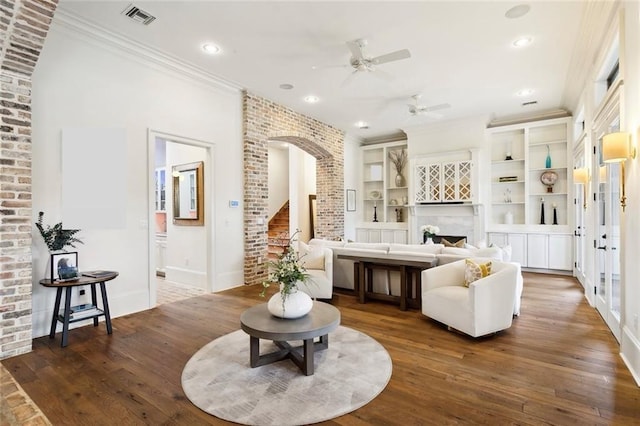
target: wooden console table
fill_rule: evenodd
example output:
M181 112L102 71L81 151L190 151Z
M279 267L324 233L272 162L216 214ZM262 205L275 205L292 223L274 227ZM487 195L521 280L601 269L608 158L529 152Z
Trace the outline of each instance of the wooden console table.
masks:
M63 323L61 347L66 347L68 344L68 338L69 324L88 319L93 319L94 327L98 326L98 317L104 316L108 335L112 333L112 327L105 283L115 278L119 275L117 272L105 271L105 273L94 277L85 276L81 276L77 279L72 281L52 281L49 279L41 279L40 284L46 287L51 287L57 289L55 304L53 312L50 332L49 337L54 339L58 320ZM86 285L91 285L91 305L82 309L78 309L78 313L72 312L74 308L81 308L71 306L71 300L72 288ZM97 299L96 284L99 284L102 298L102 309L97 308ZM59 314L62 292L65 288L65 303L63 315Z
M407 307L420 308L421 288L421 271L436 266L438 262L438 258L430 259L426 259L408 258L401 256L388 255L384 257L365 256L359 255L338 254L337 259L353 260L357 266L354 269L354 283L358 298L360 303L365 303L367 298L378 299L390 301L398 301L402 311L407 310ZM387 271L398 271L400 274L400 296L395 296L376 293L372 291L372 277L374 269L381 269ZM411 277L415 273L416 277L415 294L412 294L412 281Z

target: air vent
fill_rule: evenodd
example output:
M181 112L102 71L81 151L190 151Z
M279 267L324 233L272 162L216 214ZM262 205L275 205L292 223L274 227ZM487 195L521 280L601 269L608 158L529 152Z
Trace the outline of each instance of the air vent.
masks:
M530 106L537 104L537 101L528 101L530 102L526 102L522 103L522 105L523 107Z
M136 22L144 25L148 25L156 19L156 18L147 12L142 10L136 6L131 3L122 13L131 19Z

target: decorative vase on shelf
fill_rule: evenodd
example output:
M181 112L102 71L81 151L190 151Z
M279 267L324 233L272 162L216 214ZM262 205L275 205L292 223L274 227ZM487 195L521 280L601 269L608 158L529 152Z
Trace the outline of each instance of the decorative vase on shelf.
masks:
M304 292L294 288L289 294L283 295L283 291L278 291L269 299L267 307L271 314L277 317L285 319L293 319L302 317L310 312L313 306L313 302L310 296Z
M403 175L399 173L398 173L395 178L395 186L398 187L405 187L406 185L406 181Z
M550 148L548 144L547 147L547 154L545 163L545 167L547 168L551 168L551 163Z
M428 245L429 244L433 244L433 241L431 236L425 233L424 235L423 233L423 243Z
M509 211L505 213L505 224L511 225L512 223L513 225L513 214Z

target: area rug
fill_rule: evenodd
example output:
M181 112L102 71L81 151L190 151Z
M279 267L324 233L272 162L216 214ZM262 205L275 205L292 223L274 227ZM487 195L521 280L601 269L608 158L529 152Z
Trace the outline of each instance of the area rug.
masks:
M187 363L182 374L182 385L185 393L192 403L204 411L225 420L248 425L300 425L329 420L360 408L376 397L385 387L391 377L392 367L391 359L384 347L371 337L350 328L339 326L334 332L329 334L329 348L315 353L315 375L305 376L291 360L285 360L255 368L249 367L249 337L242 329L213 340L197 352ZM261 354L276 350L275 344L261 339Z

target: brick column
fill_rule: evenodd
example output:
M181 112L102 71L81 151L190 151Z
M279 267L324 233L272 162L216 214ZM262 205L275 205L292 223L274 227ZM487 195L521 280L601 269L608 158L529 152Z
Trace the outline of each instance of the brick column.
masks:
M0 344L0 359L31 351L32 337L32 274L31 251L32 194L31 179L31 77L57 5L57 1L39 0L5 0L0 2L0 83L0 135L2 140L0 150Z
M268 210L268 140L286 141L316 157L317 203L318 237L332 238L344 235L344 135L342 131L268 100L245 92L243 96L244 134L244 211L245 246L244 274L245 284L257 284L267 279L266 263L258 263L259 258L266 259L267 252Z

